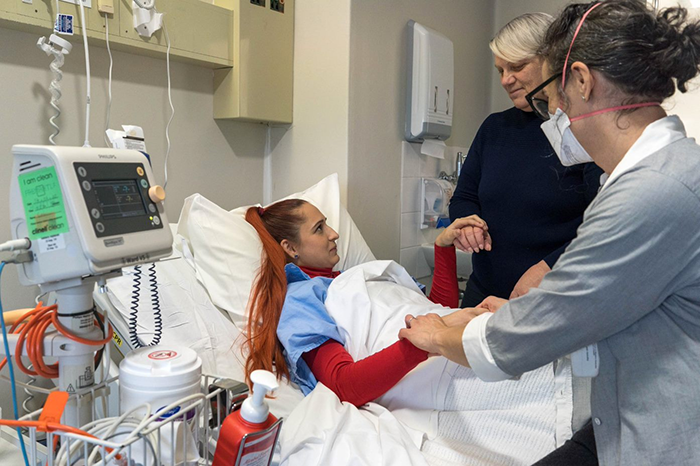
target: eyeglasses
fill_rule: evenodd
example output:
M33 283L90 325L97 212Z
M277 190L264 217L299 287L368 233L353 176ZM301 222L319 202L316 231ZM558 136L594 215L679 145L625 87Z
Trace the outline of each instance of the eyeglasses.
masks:
M563 75L560 71L559 73L555 74L549 78L532 91L526 95L526 100L536 115L540 118L546 121L549 120L549 112L548 101L540 98L534 97L543 91L542 90L554 80Z

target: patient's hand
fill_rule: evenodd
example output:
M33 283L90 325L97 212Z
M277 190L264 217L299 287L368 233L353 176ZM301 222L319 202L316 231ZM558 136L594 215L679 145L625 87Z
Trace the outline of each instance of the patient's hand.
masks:
M442 317L443 320L447 326L465 326L473 319L479 315L490 311L486 308L463 308L465 309L458 310L448 315Z
M461 338L463 332L464 326L448 326L442 318L436 314L428 314L415 317L411 315L407 315L405 319L408 328L401 329L399 333L399 339L407 339L415 346L433 355L438 354L444 356L453 361L468 367L468 363L462 347Z
M508 300L500 298L493 296L489 296L477 306L477 309L484 309L490 312L495 312L504 304L509 301Z

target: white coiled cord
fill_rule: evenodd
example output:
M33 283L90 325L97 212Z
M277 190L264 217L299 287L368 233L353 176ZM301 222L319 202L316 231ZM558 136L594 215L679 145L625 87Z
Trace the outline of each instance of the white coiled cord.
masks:
M54 128L54 132L48 137L52 145L56 145L55 137L60 133L60 128L56 122L56 119L60 116L61 112L58 103L62 95L60 88L60 82L62 79L63 74L60 68L64 63L64 55L62 54L55 54L55 58L50 65L50 68L53 74L54 78L51 82L49 89L51 93L51 100L50 104L54 110L54 114L49 119L50 125Z
M37 46L49 56L53 55L54 59L50 65L50 69L54 77L49 87L51 94L51 100L50 105L54 110L54 114L49 119L50 125L54 128L54 132L49 136L49 140L52 145L56 145L55 137L61 132L56 120L61 113L58 103L62 95L60 85L63 75L60 69L63 65L65 60L65 55L69 54L73 46L68 42L54 34L52 34L47 42L45 36L38 39Z

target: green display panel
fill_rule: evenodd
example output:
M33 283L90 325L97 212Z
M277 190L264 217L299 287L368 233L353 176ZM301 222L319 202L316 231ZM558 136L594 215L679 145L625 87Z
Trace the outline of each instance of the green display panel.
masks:
M64 233L69 231L63 196L55 168L52 166L20 175L18 179L27 223L29 238L33 240Z

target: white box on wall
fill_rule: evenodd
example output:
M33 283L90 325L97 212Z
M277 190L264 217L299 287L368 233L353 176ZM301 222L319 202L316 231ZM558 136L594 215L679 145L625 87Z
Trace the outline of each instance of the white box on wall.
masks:
M449 138L451 133L454 96L454 56L453 43L445 36L414 21L408 21L408 46L407 93L405 136L408 141L421 141L425 139L438 139L443 141Z

